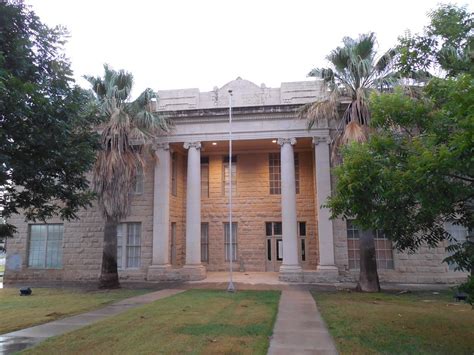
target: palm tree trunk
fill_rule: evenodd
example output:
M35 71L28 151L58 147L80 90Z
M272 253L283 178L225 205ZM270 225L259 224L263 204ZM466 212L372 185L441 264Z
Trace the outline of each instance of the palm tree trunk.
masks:
M117 221L108 218L105 223L104 233L102 262L101 273L99 280L99 288L109 289L118 288L120 287L118 276L117 265Z
M375 243L372 231L361 231L359 235L360 263L360 273L359 282L357 286L357 290L364 292L380 292L380 287L376 261Z

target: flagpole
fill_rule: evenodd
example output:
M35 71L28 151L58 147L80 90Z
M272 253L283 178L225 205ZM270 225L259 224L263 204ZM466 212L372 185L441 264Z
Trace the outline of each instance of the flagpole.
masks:
M233 282L233 239L232 216L232 90L228 90L229 96L229 161L228 165L229 177L229 238L230 242L229 257L230 261L229 266L229 282L227 290L229 292L235 292L235 288Z

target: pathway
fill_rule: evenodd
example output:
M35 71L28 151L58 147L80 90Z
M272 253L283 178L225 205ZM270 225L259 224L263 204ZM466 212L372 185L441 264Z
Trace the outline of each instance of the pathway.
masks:
M0 335L0 354L11 354L35 345L49 337L60 335L75 330L102 320L119 314L133 308L156 301L163 298L171 296L184 291L176 289L165 289L155 292L130 298L114 303L103 308L36 326L5 334Z
M288 290L283 290L280 300L278 313L268 353L269 355L288 354L294 355L305 354L338 354L335 345L317 309L315 301L309 291L295 287Z

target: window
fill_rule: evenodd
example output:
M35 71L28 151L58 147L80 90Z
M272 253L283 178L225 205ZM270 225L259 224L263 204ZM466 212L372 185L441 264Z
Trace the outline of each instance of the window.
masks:
M173 152L171 156L171 191L173 196L177 196L177 184L178 166L177 153Z
M122 223L117 226L117 264L118 268L139 268L141 259L141 223Z
M300 261L302 262L306 261L306 222L298 222L298 233L299 247Z
M281 162L280 153L269 153L269 176L270 194L281 194ZM300 190L300 181L299 183L300 178L299 169L299 157L298 153L294 153L295 165L295 179L296 193L299 194Z
M172 266L173 265L175 265L176 261L176 230L177 232L176 226L176 222L172 222L171 225L171 252L171 258L170 258Z
M209 198L209 157L201 157L201 197Z
M141 194L143 193L144 185L144 173L143 168L141 165L137 165L136 173L134 181L132 188L132 193L135 194Z
M201 226L201 261L204 262L209 262L209 224L207 223L202 223Z
M377 267L380 269L394 269L393 252L392 244L391 242L382 231L377 230L372 232L374 236L376 255ZM354 225L352 220L347 220L348 255L349 265L349 269L360 269L359 232L358 227Z
M266 226L267 248L267 260L270 261L272 260L272 243L273 243L272 239L274 239L275 257L277 261L283 261L283 253L282 230L282 222L266 222Z
M229 172L229 156L225 156L223 160L223 188L224 194L225 196L229 196L229 177L230 179ZM237 158L236 156L232 156L232 196L236 196L237 180L237 174L236 176L237 168Z
M229 223L224 223L224 228L225 250L225 261L229 261L231 253L230 248L231 245L230 238ZM237 250L238 246L237 239L237 223L233 222L232 225L232 261L237 261Z
M62 258L63 224L45 224L43 225L30 225L28 265L33 268L62 268Z
M456 239L456 241L450 242L450 244L454 244L461 243L465 242L467 237L469 234L469 229L461 225L455 224L451 222L449 222L445 224L445 229L452 237ZM453 263L455 264L449 264L449 270L450 270L454 271L457 266L457 264ZM448 255L452 255L451 253Z

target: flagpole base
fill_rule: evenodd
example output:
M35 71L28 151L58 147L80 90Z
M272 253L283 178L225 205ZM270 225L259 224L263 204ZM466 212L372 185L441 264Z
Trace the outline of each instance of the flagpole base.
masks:
M227 288L227 292L233 293L236 292L235 286L234 285L232 281L230 281Z

